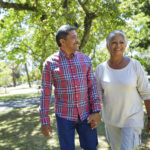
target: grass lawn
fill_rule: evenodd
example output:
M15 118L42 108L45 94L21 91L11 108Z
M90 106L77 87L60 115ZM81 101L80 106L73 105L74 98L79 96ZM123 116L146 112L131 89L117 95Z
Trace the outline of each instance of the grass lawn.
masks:
M15 109L11 111L1 112L0 113L0 150L60 150L59 145L58 139L56 131L56 124L54 111L54 106L51 106L51 119L53 130L53 134L51 138L46 138L41 134L40 127L39 115L38 111L38 107L27 108ZM104 125L102 122L99 124L98 131L98 135L99 145L98 149L101 150L110 150L109 146L106 141L104 129ZM150 138L148 142L147 137L149 136L143 130L142 139L143 137L142 146L137 150L150 150ZM76 146L76 150L80 150L77 133L75 139Z
M40 93L27 93L23 94L17 94L4 96L0 96L0 102L3 101L15 100L19 100L27 98L37 97L40 96Z
M53 111L55 106L51 106L51 119L53 130L53 134L51 138L46 138L41 134L40 127L39 115L38 111L38 107L15 109L13 111L1 112L0 115L0 150L60 150L59 145L58 139L56 131L56 126L55 115ZM99 142L100 144L99 149L103 148L103 150L108 150L108 145L105 138L104 133L104 127L102 123L101 124L98 129L99 137ZM77 133L75 139L76 146L76 150L80 150Z

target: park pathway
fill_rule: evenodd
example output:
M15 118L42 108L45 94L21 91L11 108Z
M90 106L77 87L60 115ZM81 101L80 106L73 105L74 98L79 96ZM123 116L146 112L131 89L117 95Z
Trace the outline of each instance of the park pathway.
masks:
M32 98L28 98L19 100L12 100L0 102L0 113L2 111L6 111L18 108L23 108L28 107L39 106L40 102L40 97L36 97ZM54 103L54 99L53 97L51 103Z

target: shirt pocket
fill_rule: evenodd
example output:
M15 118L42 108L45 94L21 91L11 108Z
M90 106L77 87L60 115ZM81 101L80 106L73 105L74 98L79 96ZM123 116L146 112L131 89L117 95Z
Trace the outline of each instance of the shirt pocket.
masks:
M64 68L57 66L59 67L56 67L54 68L52 73L54 86L60 89L60 88L65 91L66 91L66 90L69 86L71 91L72 89L72 81L73 83L71 76L71 74L69 68L62 69Z
M54 78L54 80L57 80L64 79L63 72L63 70L59 67L57 67L53 69L52 74Z

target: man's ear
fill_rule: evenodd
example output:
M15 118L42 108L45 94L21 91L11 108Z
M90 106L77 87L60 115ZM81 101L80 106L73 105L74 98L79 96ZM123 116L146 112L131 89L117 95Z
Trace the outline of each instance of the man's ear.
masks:
M64 39L60 39L61 46L62 45L64 45L65 41Z

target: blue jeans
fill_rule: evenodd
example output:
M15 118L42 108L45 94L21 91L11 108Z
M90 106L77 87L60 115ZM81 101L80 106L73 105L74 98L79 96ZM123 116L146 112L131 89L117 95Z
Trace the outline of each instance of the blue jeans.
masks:
M56 114L57 126L58 134L60 145L61 150L75 150L75 145L74 141L75 133L75 128L79 135L80 145L83 150L97 150L98 141L97 138L97 133L96 129L94 129L92 130L90 126L87 122L87 120L81 121L79 118L78 121L70 121L57 116Z

